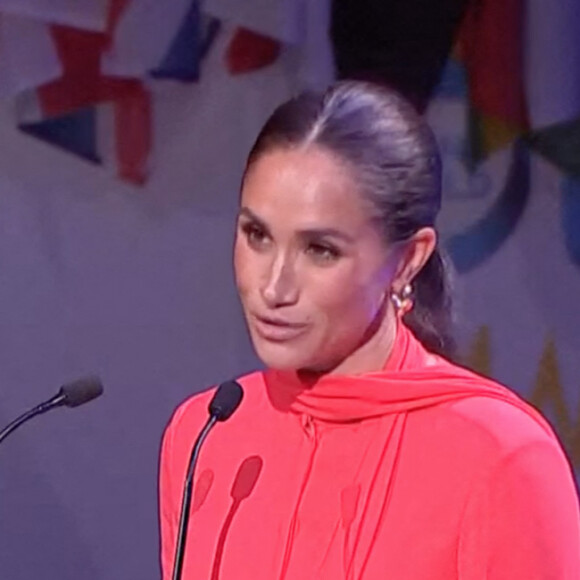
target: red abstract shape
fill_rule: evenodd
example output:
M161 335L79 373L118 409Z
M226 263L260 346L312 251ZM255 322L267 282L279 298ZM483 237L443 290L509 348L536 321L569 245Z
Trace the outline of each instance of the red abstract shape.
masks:
M528 123L523 72L524 32L524 11L523 0L478 0L470 4L460 31L459 46L461 57L467 68L471 102L478 112L522 129L527 128Z
M64 26L52 25L51 31L56 48L64 70L63 77L39 87L38 98L45 117L58 117L86 107L105 102L112 102L114 107L116 134L116 150L119 176L125 180L141 186L145 182L147 175L147 164L151 147L151 102L149 93L140 80L136 79L105 76L101 72L101 57L110 44L114 29L129 0L113 0L110 5L107 31L103 33L86 31Z
M148 174L148 163L149 155L152 145L151 122L152 113L150 95L142 85L121 98L114 101L115 111L116 145L117 162L118 166L117 171L119 176L126 181L139 185L145 184Z
M226 60L228 71L232 74L241 74L257 70L265 67L275 62L281 51L281 46L279 42L271 38L243 28L236 29L236 31L228 47L226 55Z

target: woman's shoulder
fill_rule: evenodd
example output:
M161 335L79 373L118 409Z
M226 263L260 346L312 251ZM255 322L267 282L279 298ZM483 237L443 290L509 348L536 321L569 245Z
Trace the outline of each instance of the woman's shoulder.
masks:
M445 377L459 395L425 409L425 413L410 414L408 418L416 428L409 431L410 442L420 457L436 456L438 463L447 465L449 472L458 467L463 477L468 477L469 472L479 477L484 473L498 473L509 466L518 465L523 461L540 471L547 463L559 465L563 473L570 470L569 461L564 447L547 419L532 405L514 391L502 384L460 367L456 372L450 367Z
M545 442L556 442L556 437L553 430L537 410L523 400L518 405L514 404L507 399L504 400L478 395L450 403L449 410L462 422L473 431L488 439L508 452L532 443Z
M552 427L544 415L520 394L496 380L483 376L463 367L456 367L465 381L472 381L481 385L481 392L475 390L472 396L461 398L446 405L447 412L453 415L463 426L464 432L486 439L492 444L503 449L503 451L509 453L533 443L550 442L559 446L559 441Z

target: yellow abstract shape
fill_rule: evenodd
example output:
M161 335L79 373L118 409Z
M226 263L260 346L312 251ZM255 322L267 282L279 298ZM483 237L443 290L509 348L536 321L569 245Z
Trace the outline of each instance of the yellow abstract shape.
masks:
M483 115L480 121L480 129L482 144L482 148L486 156L507 146L513 142L516 138L522 134L524 128L490 116Z
M491 348L490 331L488 326L484 325L478 329L469 353L466 359L466 366L479 374L489 377L491 376Z
M575 468L580 468L580 403L579 406L577 416L577 421L574 429L569 441L567 443L567 449L572 463Z
M564 445L574 465L580 465L580 412L576 426L572 424L571 415L567 407L563 389L561 383L556 346L552 338L547 338L539 365L534 388L530 397L530 403L543 412L553 409L555 422L554 426Z

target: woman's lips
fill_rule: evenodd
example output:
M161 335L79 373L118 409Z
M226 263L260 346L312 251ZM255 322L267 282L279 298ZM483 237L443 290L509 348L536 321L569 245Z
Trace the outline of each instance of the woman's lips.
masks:
M290 340L295 338L302 334L306 328L306 324L292 322L277 318L254 316L254 325L257 332L264 339L276 342L281 342Z

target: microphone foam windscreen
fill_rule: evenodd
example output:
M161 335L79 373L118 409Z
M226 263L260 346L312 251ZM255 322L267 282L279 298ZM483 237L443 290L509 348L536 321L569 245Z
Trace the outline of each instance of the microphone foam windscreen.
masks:
M70 407L76 407L92 400L100 396L103 392L103 385L98 377L86 377L72 382L62 386L60 392L64 397L63 404Z
M238 407L243 397L243 389L236 381L228 381L220 385L217 390L209 405L209 411L210 415L216 417L217 420L224 421L230 417Z

